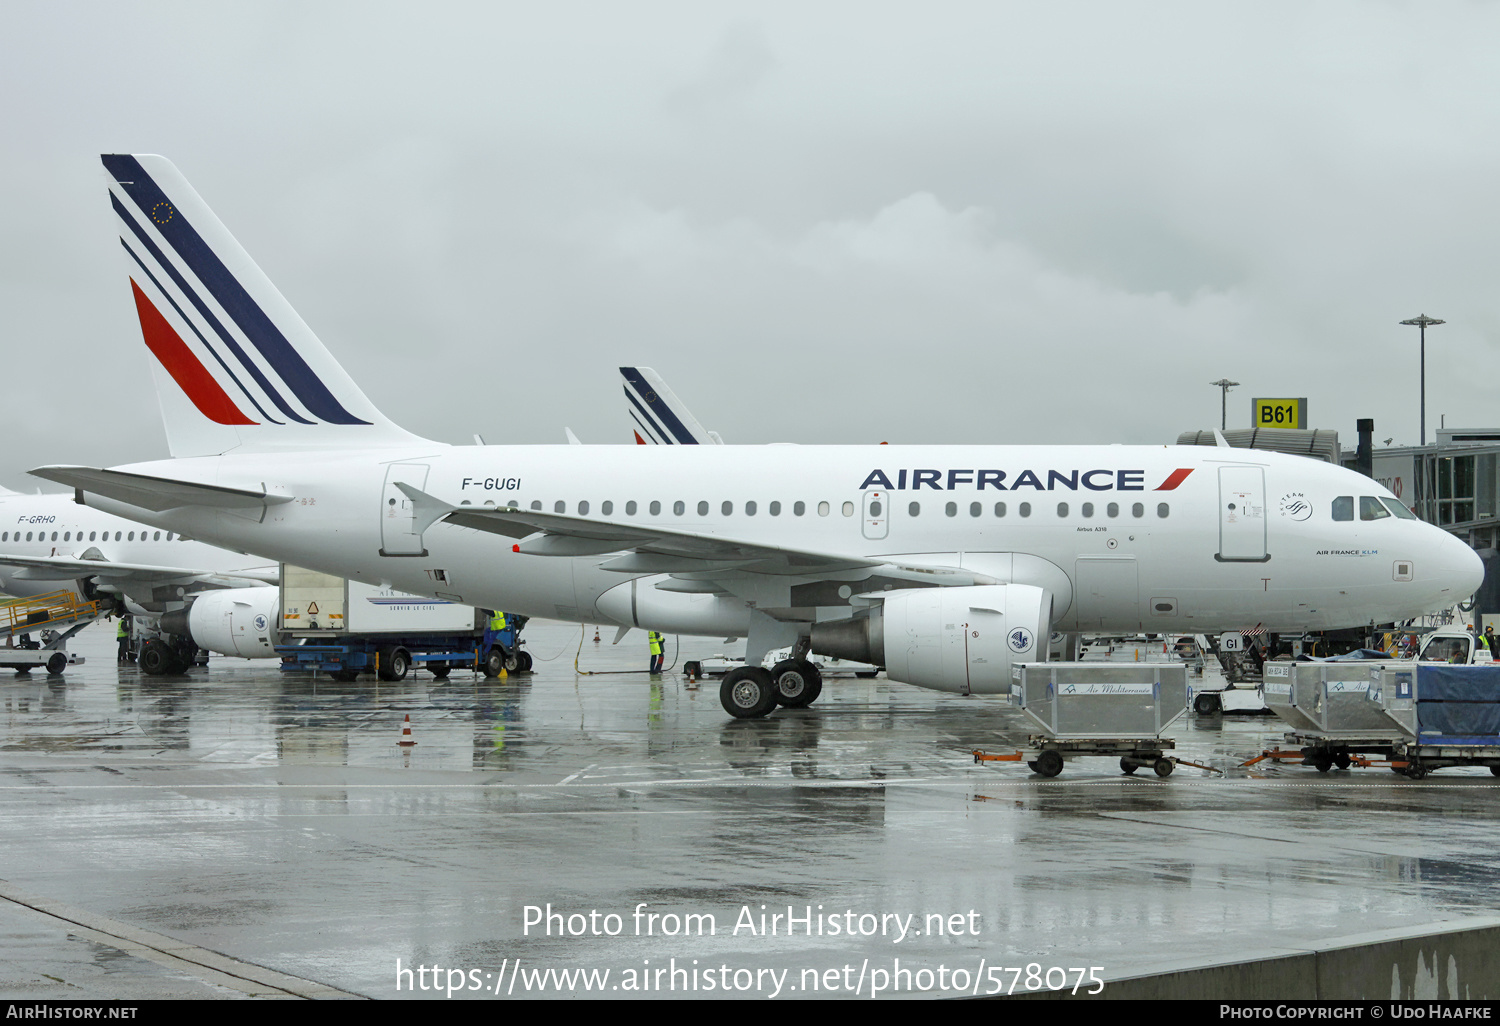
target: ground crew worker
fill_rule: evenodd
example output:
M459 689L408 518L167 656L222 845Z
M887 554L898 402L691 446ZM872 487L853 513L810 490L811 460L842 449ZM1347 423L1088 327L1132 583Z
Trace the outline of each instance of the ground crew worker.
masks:
M1492 655L1500 659L1500 650L1497 650L1493 625L1486 625L1484 633L1484 639L1488 648Z
M121 663L130 662L130 632L129 617L122 616L119 620L117 631L117 662Z
M489 627L492 632L497 634L507 629L506 615L500 611L494 611L490 618Z
M661 673L663 662L663 636L659 633L651 630L649 637L651 657L650 664L650 673L657 674Z

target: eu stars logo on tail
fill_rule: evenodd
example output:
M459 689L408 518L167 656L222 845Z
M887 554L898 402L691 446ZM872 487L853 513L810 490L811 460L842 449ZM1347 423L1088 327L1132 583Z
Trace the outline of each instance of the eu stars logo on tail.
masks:
M155 155L102 155L110 196L144 341L154 358L153 370L174 457L305 448L371 447L421 442L389 421L376 409L172 163Z

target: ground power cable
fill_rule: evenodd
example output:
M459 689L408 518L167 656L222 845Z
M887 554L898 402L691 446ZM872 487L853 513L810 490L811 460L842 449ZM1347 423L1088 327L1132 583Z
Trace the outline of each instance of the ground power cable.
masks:
M581 651L586 637L586 625L580 624L580 639L574 662L575 673L583 675L634 674L641 673L650 674L652 670L604 670L600 671L584 670L580 668ZM680 651L680 637L675 635L672 639L674 643L674 651L672 664L663 667L658 673L665 673L675 668Z

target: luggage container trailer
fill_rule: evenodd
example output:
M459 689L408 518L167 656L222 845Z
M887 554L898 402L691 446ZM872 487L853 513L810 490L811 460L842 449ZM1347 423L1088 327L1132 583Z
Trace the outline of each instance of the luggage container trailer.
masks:
M312 670L325 672L340 680L352 680L366 671L389 681L401 680L415 667L425 668L442 680L455 668L486 670L499 653L495 676L506 663L503 637L489 637L487 613L446 599L418 596L283 564L280 587L280 626L283 642L275 646L284 670ZM511 659L520 645L515 630L507 630Z
M1071 662L1021 664L1013 667L1011 700L1041 732L1030 735L1028 745L1017 753L1035 773L1049 777L1059 775L1067 758L1087 755L1119 758L1121 771L1132 775L1140 767L1150 767L1161 778L1170 775L1177 761L1165 753L1175 748L1175 739L1162 737L1162 732L1186 713L1191 696L1185 665L1160 663L1121 664Z
M1392 746L1397 758L1406 764L1401 771L1413 779L1420 779L1433 770L1453 766L1487 766L1492 774L1500 777L1500 665L1438 665L1405 663L1387 665L1372 672L1367 698L1403 737Z

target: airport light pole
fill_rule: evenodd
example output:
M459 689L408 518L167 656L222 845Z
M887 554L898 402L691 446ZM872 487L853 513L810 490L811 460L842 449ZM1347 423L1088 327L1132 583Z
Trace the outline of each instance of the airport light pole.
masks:
M1241 383L1230 381L1227 379L1221 379L1210 384L1221 388L1221 431L1227 429L1227 391L1232 387L1237 386Z
M1429 318L1425 313L1418 317L1399 322L1403 325L1412 325L1419 326L1420 338L1420 428L1419 443L1425 446L1426 441L1425 436L1425 328L1430 325L1439 325L1445 323L1442 319Z

